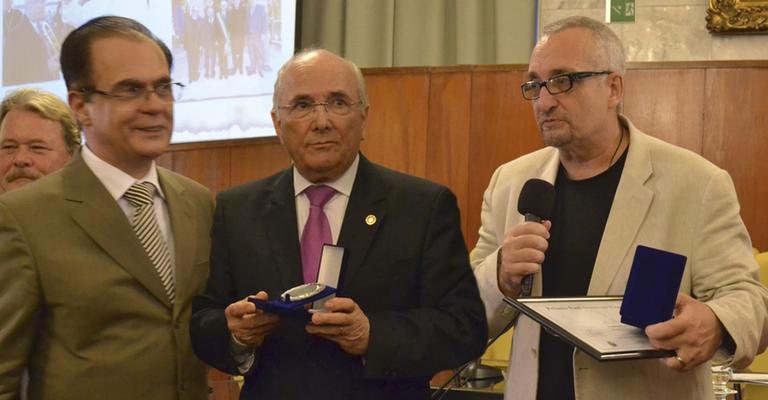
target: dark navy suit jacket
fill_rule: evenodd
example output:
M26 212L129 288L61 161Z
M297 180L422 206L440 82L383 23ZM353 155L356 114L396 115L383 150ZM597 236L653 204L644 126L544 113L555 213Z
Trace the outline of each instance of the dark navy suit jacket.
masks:
M448 188L375 165L361 156L358 171L348 203L337 245L345 247L348 259L340 280L338 296L353 298L370 320L370 345L364 358L347 355L335 343L305 333L305 321L284 318L279 328L272 332L257 351L255 364L246 376L241 399L428 399L428 379L437 371L452 368L481 355L487 338L487 324L461 232L456 198ZM234 374L238 373L229 351L230 337L223 312L227 305L264 289L272 300L289 288L302 283L292 168L270 177L225 191L218 196L212 238L211 273L206 292L195 300L191 328L194 349L199 357L216 368ZM372 226L365 223L367 215L376 215L377 221Z

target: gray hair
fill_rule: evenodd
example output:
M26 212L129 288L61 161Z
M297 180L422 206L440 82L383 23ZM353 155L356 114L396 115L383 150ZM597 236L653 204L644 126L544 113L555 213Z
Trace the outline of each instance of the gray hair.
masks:
M546 37L570 28L584 28L591 31L595 46L598 50L595 67L606 68L611 71L624 75L626 70L625 63L626 57L622 42L618 37L608 26L601 22L591 18L582 16L572 16L557 21L546 26L542 30L542 38Z
M327 50L318 48L305 48L296 53L284 63L277 73L277 78L274 87L272 112L276 111L278 106L278 95L282 82L285 71L298 61L302 59L317 53L325 53L333 55L337 57L350 67L353 71L357 80L358 92L363 108L368 107L368 100L366 87L364 78L360 68L354 63Z

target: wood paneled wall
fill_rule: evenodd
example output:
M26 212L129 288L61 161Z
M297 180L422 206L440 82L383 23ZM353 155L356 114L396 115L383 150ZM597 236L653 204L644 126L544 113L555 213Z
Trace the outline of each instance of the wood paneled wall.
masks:
M519 90L525 65L479 66L367 69L363 71L367 82L371 108L362 150L372 161L448 185L456 193L462 213L462 226L469 249L476 243L483 192L495 168L505 162L542 146L530 106L521 96ZM730 173L734 181L742 208L742 214L756 247L768 250L768 168L763 167L768 151L768 62L632 63L626 77L625 113L641 130L701 154ZM161 159L161 163L218 191L246 181L267 176L291 164L277 138L176 145Z

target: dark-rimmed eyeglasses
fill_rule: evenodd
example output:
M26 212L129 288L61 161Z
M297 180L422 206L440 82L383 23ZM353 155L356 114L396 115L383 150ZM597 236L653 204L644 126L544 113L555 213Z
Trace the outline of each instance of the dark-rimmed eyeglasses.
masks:
M333 97L324 102L317 102L304 99L295 101L287 105L278 106L279 109L284 109L288 111L288 116L293 119L302 119L307 117L313 113L318 106L322 106L326 112L338 116L346 116L352 111L353 107L359 106L364 103L361 101L353 101L350 99L343 97Z
M551 95L555 95L565 93L571 90L575 82L591 77L601 75L611 74L613 72L607 71L586 71L566 73L554 76L549 79L544 81L540 80L533 80L521 84L521 89L523 97L527 100L535 100L539 98L542 88L546 88Z
M150 93L154 93L159 99L168 102L176 101L181 99L182 92L185 85L178 82L166 82L156 84L152 86L128 84L119 86L109 91L104 91L92 88L85 88L80 91L85 94L96 94L122 101L129 102L147 98Z

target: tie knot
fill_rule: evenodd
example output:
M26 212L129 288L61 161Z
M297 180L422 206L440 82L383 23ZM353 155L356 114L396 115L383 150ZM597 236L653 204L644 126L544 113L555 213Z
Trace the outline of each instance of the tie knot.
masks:
M322 208L329 201L336 191L331 187L324 185L313 185L305 189L304 193L308 198L310 202L311 206L319 207Z
M156 188L152 183L148 182L134 183L125 193L123 196L132 206L137 207L153 203Z

